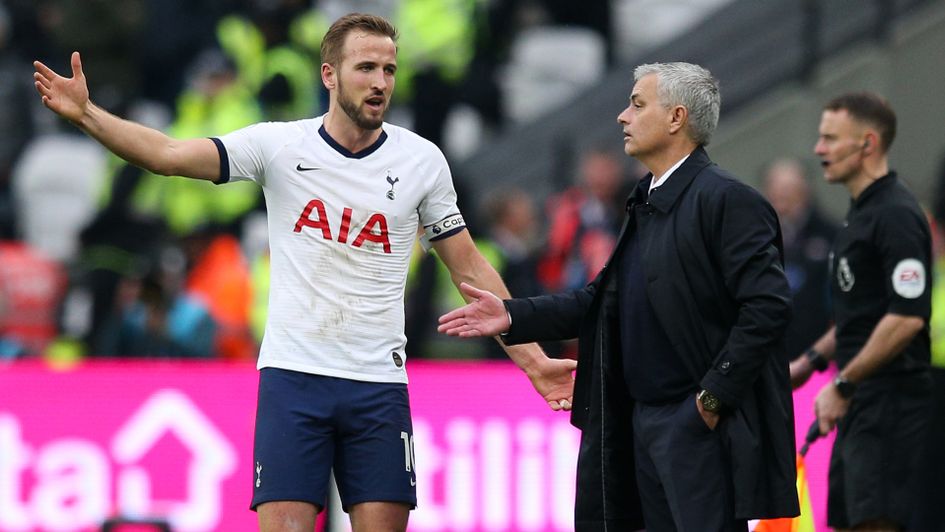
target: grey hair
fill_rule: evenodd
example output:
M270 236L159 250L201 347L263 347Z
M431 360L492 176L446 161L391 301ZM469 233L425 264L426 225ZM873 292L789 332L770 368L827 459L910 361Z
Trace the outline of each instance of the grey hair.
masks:
M708 145L711 137L718 124L721 100L718 82L708 70L698 65L682 62L654 63L637 66L634 71L634 82L648 75L657 74L657 90L661 104L667 109L679 105L685 107L689 114L688 126L690 138L698 145Z

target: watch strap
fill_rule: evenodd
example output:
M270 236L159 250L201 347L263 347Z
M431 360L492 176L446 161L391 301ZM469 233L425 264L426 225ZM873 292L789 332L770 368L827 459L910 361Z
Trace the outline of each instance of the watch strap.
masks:
M857 385L840 375L838 375L834 378L833 383L839 394L845 399L850 399L854 395Z
M823 372L828 368L829 362L821 352L812 347L811 346L804 354L814 369L818 372Z

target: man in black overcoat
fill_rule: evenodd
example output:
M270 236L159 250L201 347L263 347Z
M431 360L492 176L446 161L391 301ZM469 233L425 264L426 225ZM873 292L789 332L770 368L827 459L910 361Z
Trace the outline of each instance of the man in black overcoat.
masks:
M646 529L650 531L745 531L749 519L798 515L793 408L783 336L791 314L790 291L782 266L781 237L776 213L760 194L711 162L704 148L717 124L720 102L717 81L702 67L685 63L639 65L628 107L617 117L624 133L625 151L651 170L628 198L626 219L614 253L597 277L583 289L551 295L505 300L465 284L461 288L471 303L441 317L440 332L463 337L498 335L507 343L579 338L579 354L571 422L583 431L578 462L575 527L578 532Z

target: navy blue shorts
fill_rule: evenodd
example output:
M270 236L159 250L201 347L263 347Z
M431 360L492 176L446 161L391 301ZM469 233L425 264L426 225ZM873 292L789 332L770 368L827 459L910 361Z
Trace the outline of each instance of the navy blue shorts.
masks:
M399 502L414 508L416 504L412 427L406 384L365 382L265 367L260 373L254 447L253 487L252 510L265 501L302 501L325 507L328 492L330 473L333 468L344 511L361 502Z

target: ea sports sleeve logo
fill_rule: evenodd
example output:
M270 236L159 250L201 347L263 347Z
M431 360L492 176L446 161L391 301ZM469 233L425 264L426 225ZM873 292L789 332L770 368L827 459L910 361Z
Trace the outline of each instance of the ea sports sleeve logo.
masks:
M924 293L926 285L926 273L925 268L921 261L911 258L900 261L896 266L893 272L891 280L894 291L900 296L909 299L916 299Z

